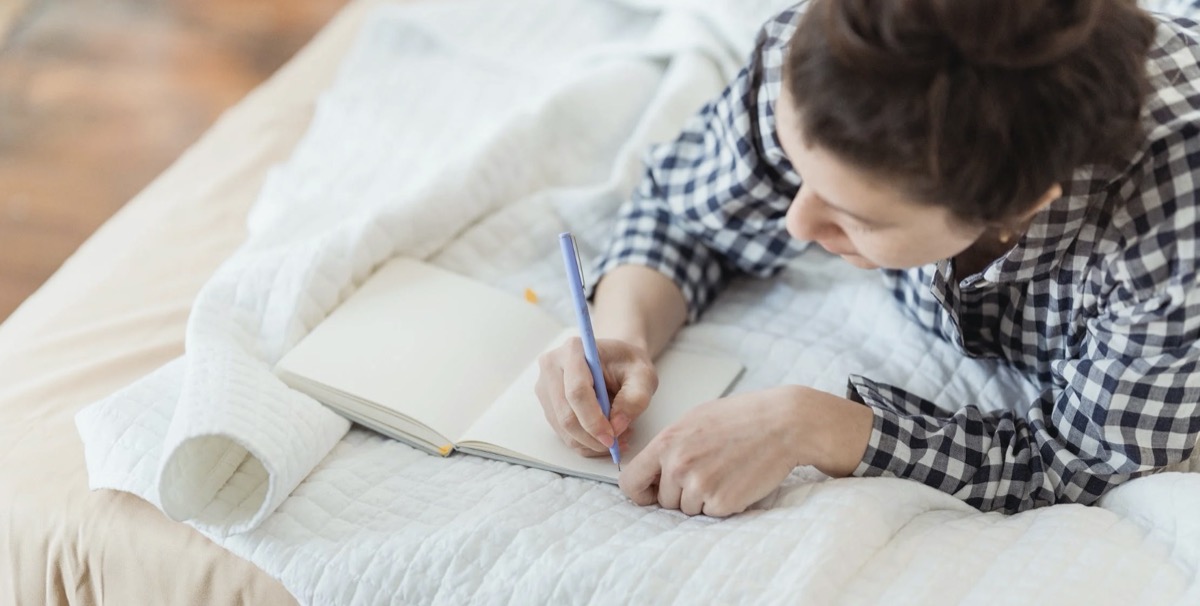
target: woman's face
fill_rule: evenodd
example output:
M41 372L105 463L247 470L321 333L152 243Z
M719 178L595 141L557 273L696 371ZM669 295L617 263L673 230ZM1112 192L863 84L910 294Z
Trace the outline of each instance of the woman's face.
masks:
M802 139L798 116L785 90L775 108L776 125L780 141L789 160L804 182L788 210L786 220L788 233L798 239L817 243L830 252L841 256L851 264L864 269L885 268L899 269L915 267L955 256L970 247L985 231L985 227L966 225L957 220L943 207L917 203L905 198L897 189L841 161L818 147L808 147Z

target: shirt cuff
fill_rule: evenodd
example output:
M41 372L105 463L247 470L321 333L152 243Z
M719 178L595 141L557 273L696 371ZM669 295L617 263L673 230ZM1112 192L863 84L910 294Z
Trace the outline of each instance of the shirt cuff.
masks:
M850 375L847 387L847 399L869 406L873 414L872 428L867 447L857 467L853 470L852 475L862 477L908 477L912 470L913 454L907 440L901 438L925 430L935 429L933 420L938 417L947 417L950 413L937 407L930 402L898 388L876 382L859 375Z
M591 302L597 285L606 274L623 265L635 265L653 269L668 278L679 288L687 306L687 323L694 323L717 295L726 278L724 270L716 260L705 256L701 261L667 258L675 254L673 248L664 246L658 260L640 252L636 245L618 249L619 243L596 261L592 274L596 277L585 287L586 298Z

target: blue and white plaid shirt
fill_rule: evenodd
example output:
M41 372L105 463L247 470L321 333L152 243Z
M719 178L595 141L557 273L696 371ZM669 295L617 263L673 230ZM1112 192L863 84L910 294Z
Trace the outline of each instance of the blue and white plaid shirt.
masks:
M999 357L1033 377L1042 390L1035 402L1014 402L1011 410L987 412L969 403L952 413L916 395L857 375L850 378L849 397L870 406L875 415L869 445L854 475L907 477L947 492L980 509L1014 512L1055 503L1091 503L1116 485L1189 457L1200 432L1200 291L1197 261L1200 257L1200 30L1193 21L1162 17L1147 64L1153 90L1142 113L1149 137L1139 153L1120 168L1084 166L1063 187L1064 195L1040 213L1012 250L976 275L959 276L952 259L908 270L883 270L897 300L914 320L957 346L968 357ZM694 322L734 271L770 277L806 246L786 234L784 214L802 182L784 155L775 131L773 105L779 94L785 47L803 11L797 6L765 25L750 61L725 91L699 111L675 141L651 149L641 187L621 209L613 243L598 263L597 276L625 263L655 268L679 284Z

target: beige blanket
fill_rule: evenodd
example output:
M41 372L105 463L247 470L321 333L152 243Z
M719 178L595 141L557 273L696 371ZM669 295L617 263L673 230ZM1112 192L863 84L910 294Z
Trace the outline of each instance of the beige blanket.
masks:
M223 259L230 255L244 238L246 214L271 166L285 159L310 120L316 95L328 85L365 12L380 0L355 0L285 67L226 114L172 166L83 245L46 284L0 327L0 545L0 604L274 604L295 602L278 582L132 495L107 491L89 492L80 441L72 418L79 409L140 377L182 353L184 329L193 297Z

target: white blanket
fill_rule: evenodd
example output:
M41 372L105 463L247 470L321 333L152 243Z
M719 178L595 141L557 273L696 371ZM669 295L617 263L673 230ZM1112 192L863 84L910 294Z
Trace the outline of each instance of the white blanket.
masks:
M950 497L907 480L827 478L803 468L751 512L723 521L631 505L614 487L467 456L438 459L356 427L274 379L270 366L384 260L398 253L421 257L515 293L532 287L548 309L570 322L554 235L567 228L580 235L585 256L594 256L607 239L613 213L639 178L639 154L648 142L668 139L743 64L758 25L787 2L723 0L457 0L389 7L369 21L292 158L272 173L250 218L249 239L200 292L189 322L186 355L77 415L92 487L132 491L280 579L302 603L614 602L891 602L930 603L1095 600L1133 602L1200 601L1200 475L1169 472L1129 482L1094 507L1058 506L1009 517L979 513ZM848 373L869 374L951 406L968 400L995 407L1031 395L1022 378L992 362L968 360L903 319L874 275L812 252L774 281L738 280L704 317L679 335L681 347L737 354L749 367L738 392L791 381L841 393Z

